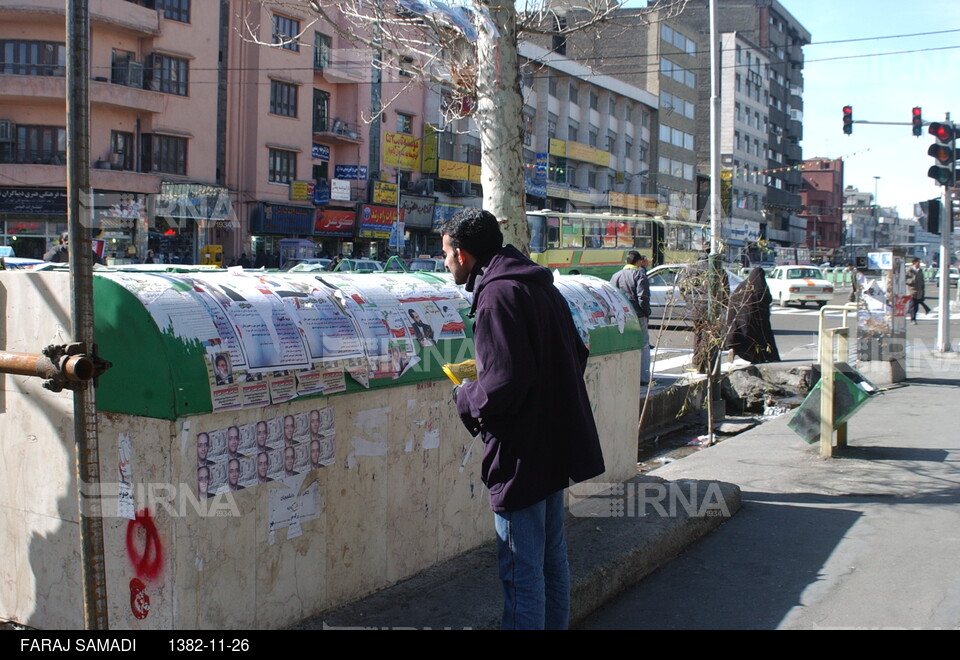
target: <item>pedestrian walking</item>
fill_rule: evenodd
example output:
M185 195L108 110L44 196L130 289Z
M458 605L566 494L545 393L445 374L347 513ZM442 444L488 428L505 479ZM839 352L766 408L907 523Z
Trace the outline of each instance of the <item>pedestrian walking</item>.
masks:
M473 208L460 211L441 227L445 265L456 281L475 295L471 311L478 380L465 382L453 390L460 419L472 435L481 434L484 446L481 473L494 514L500 576L504 596L503 629L562 629L568 626L570 589L564 529L564 489L571 483L595 477L605 470L597 431L583 378L588 352L579 337L567 303L554 285L550 271L533 263L510 244L505 247L497 219L487 211Z
M733 350L737 356L753 364L780 361L780 358L770 320L770 309L772 302L772 296L767 285L763 269L758 267L752 270L747 279L740 283L730 297L727 319L727 331L724 347Z
M930 309L925 302L925 284L919 258L914 258L907 270L905 281L910 298L908 312L911 323L915 325L917 324L916 318L919 307L923 306L926 314L930 314Z
M650 364L651 360L649 331L650 303L650 291L646 268L649 264L649 260L643 255L636 251L629 251L626 257L626 266L611 277L611 284L623 292L631 303L637 315L643 330L644 343L641 355L641 369L640 380L642 386L650 382Z

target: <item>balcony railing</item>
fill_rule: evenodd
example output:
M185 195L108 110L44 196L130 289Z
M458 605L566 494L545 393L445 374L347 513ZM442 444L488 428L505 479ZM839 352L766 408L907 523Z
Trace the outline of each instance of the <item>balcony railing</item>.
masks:
M22 149L10 150L0 149L0 163L17 164L31 164L62 165L66 164L66 151L28 150Z
M361 127L359 123L347 122L340 119L335 119L331 121L314 122L313 132L328 137L334 137L343 139L352 142L362 142L362 138Z

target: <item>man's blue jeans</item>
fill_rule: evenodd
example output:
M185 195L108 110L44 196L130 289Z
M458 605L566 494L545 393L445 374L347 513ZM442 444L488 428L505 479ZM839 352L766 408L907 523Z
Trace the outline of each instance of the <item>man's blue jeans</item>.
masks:
M499 568L504 594L503 629L567 629L569 620L570 586L566 544L563 527L564 513L564 491L560 490L544 500L521 510L495 514Z

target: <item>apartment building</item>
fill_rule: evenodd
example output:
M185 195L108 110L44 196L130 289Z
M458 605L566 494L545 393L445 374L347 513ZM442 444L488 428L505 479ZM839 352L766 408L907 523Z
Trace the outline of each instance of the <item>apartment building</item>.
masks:
M195 263L206 245L222 245L227 263L245 253L251 261L276 266L281 239L298 239L319 252L368 255L382 253L405 203L411 206L411 224L424 223L423 212L400 193L419 177L424 116L423 90L409 85L401 67L387 67L377 85L387 108L372 121L372 51L354 46L312 15L288 3L262 3L257 0L194 1L186 0L102 0L91 4L91 185L94 190L94 235L109 262L141 260L150 249L163 261ZM13 245L20 256L40 256L66 226L65 111L65 4L52 0L0 0L0 242ZM433 212L424 220L430 231Z
M766 80L756 81L746 68L741 73L741 87L751 86L751 91L758 90L768 116L766 140L765 194L762 229L763 237L773 244L799 246L807 240L806 219L799 215L801 182L803 101L803 46L810 43L811 35L786 9L779 0L718 0L718 29L721 33L736 32L738 36L756 45L766 61ZM709 0L689 0L681 13L671 21L697 38L700 49L706 53L709 30ZM709 135L709 86L702 84L696 135Z
M843 243L843 208L844 200L843 159L815 158L804 161L802 175L803 182L801 190L802 209L800 215L807 220L807 244L811 249L811 257L818 262L825 261L833 263L843 258L841 247Z
M224 135L217 119L220 4L170 0L137 3L124 0L105 0L91 4L90 109L91 186L94 190L92 219L97 246L108 259L143 258L149 245L172 260L194 260L198 236L218 225L229 226L233 210L219 168L218 147ZM0 242L14 246L18 256L40 257L66 227L65 3L57 0L0 0Z
M568 211L635 213L657 213L656 199L651 196L650 147L656 96L610 76L600 74L581 64L531 43L523 43L520 50L523 61L524 120L527 127L524 136L523 159L529 175L527 179L528 208Z
M721 223L722 239L728 250L728 257L731 261L738 255L749 254L761 235L765 219L769 116L767 109L769 60L761 49L735 31L721 34L721 72L720 79L721 99L720 146L723 218ZM699 152L698 160L700 172L708 169L709 153Z

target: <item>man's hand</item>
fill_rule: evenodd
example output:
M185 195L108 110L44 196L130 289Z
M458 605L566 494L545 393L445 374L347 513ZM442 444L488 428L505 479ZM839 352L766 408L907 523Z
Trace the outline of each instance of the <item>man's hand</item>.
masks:
M466 385L466 384L471 382L471 379L467 378L463 378L460 385L454 385L452 389L452 399L455 406L457 405L457 399L458 393L462 386Z

